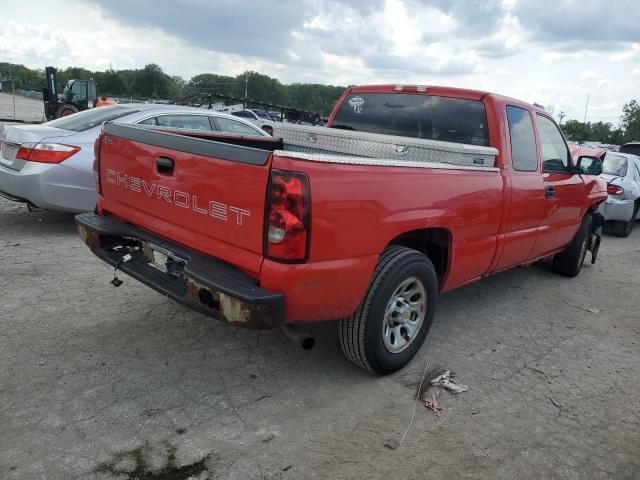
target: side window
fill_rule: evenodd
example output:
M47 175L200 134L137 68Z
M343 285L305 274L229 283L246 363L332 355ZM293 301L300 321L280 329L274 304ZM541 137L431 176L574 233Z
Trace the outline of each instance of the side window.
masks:
M156 126L157 124L156 117L153 117L136 123L143 125L151 125Z
M635 163L636 179L639 183L640 181L640 168L638 167L638 163Z
M185 129L212 131L208 116L202 115L163 115L158 117L157 118L157 124L160 126Z
M232 112L232 115L242 118L253 119L255 119L254 115L251 112L247 111L238 111L236 112Z
M95 82L88 82L88 100L93 101L95 101L97 98L96 86Z
M72 85L71 90L73 94L72 101L80 101L87 100L87 81L75 81Z
M569 152L563 137L559 130L553 121L543 115L537 114L537 123L540 140L542 154L543 168L543 172L567 172L569 165Z
M528 110L521 108L508 105L506 109L511 143L511 154L513 169L520 171L537 171L537 154L532 120Z
M245 135L260 136L260 133L253 128L240 122L225 118L217 117L216 122L218 123L219 127L222 132L233 133Z

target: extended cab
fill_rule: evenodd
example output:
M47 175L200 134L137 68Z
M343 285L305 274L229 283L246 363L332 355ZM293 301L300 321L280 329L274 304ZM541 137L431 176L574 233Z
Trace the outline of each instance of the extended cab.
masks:
M326 128L284 124L275 127L274 138L256 139L107 123L96 143L95 177L99 194L96 213L77 216L80 235L98 257L151 287L193 309L241 327L267 328L338 319L340 342L347 357L362 368L385 374L405 366L419 349L431 326L439 294L507 269L553 256L553 270L570 277L578 274L589 249L595 262L602 218L595 211L607 196L605 183L597 177L602 167L598 158L582 157L574 163L560 130L548 113L527 103L486 92L440 87L386 85L348 88L337 103Z

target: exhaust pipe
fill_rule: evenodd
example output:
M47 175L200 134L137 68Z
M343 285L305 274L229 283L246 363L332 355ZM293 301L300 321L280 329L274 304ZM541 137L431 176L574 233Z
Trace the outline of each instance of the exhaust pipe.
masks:
M288 324L283 325L283 330L286 336L296 344L300 346L305 350L309 350L313 348L315 344L315 339L309 333L302 329L294 325Z

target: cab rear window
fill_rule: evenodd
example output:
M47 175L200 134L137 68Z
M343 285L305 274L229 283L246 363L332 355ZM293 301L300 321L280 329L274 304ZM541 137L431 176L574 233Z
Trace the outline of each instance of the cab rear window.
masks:
M345 98L334 119L333 128L443 141L484 146L489 146L485 107L482 101L465 99L414 94L364 93L362 94L351 94Z
M112 121L127 115L138 112L139 110L123 106L107 106L87 110L44 123L44 125L57 128L79 132L87 130L100 125L104 122Z

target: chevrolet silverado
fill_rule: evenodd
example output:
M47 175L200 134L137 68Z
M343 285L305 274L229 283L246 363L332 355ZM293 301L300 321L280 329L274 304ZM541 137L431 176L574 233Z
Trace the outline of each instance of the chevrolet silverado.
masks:
M578 275L589 249L595 262L602 221L596 209L607 197L606 185L599 178L602 162L588 155L573 161L561 131L546 111L521 101L482 91L430 86L377 85L348 88L337 103L326 128L285 124L274 125L274 138L246 138L233 135L106 123L96 143L94 169L98 198L96 212L76 216L80 235L93 253L111 265L190 308L240 327L266 329L282 326L294 336L303 323L337 319L340 343L347 358L366 370L385 374L402 368L416 355L430 328L440 294L501 271L553 256L553 270L569 278Z

